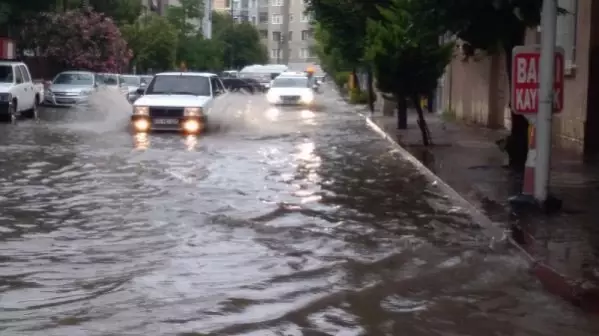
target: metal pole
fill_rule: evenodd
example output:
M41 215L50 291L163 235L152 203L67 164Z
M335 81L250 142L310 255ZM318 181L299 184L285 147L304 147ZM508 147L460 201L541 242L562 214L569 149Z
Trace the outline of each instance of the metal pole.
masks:
M554 90L555 64L555 53L557 14L557 0L544 0L542 10L541 35L541 50L539 70L539 100L538 113L536 121L536 146L537 154L534 193L535 199L539 202L544 203L548 197L548 190L550 173L552 138L552 122Z
M289 39L289 35L290 21L289 23L290 15L290 0L284 0L282 8L282 22L281 29L282 49L283 47L282 54L282 63L286 65L289 63L290 53Z

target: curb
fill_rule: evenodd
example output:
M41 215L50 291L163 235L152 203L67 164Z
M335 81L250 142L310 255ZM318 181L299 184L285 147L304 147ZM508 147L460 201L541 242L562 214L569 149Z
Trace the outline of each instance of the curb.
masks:
M529 265L531 274L535 276L549 293L560 297L587 312L599 313L599 290L594 288L586 288L583 282L579 280L570 279L553 268L544 261L536 258L529 252L527 247L516 242L512 236L512 230L500 228L478 208L465 198L453 188L436 175L413 155L403 147L377 124L371 117L361 112L357 112L365 121L370 128L391 144L394 149L398 151L401 156L415 166L431 183L439 188L471 215L473 221L481 228L483 233L491 239L490 246L497 242L506 242L517 250L519 254Z

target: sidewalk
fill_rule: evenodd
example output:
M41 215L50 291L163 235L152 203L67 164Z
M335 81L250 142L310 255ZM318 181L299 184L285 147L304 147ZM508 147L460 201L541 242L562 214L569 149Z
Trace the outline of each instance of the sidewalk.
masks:
M599 312L599 205L599 167L588 167L562 153L555 153L551 180L552 192L564 201L564 212L553 216L533 215L523 218L516 218L510 213L507 201L509 197L518 193L522 179L505 168L506 155L501 153L495 141L505 136L506 132L464 125L450 120L444 120L440 115L427 113L426 117L434 145L426 149L422 144L422 139L416 123L416 112L409 113L408 130L396 130L396 117L381 116L377 111L370 119L439 177L484 213L494 222L512 230L512 238L538 261L531 266L531 270L548 290L589 311Z

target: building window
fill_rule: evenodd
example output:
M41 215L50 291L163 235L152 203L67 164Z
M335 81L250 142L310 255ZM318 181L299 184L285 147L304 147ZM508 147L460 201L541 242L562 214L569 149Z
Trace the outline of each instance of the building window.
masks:
M303 14L301 18L301 22L305 23L313 21L312 20L312 15L310 14Z
M252 16L251 19L252 24L255 25L257 24L257 20L256 16Z
M289 31L288 34L288 41L292 41L293 35L293 31Z
M263 24L268 23L268 13L266 12L260 12L259 15L259 23Z
M281 54L280 56L280 49L271 49L271 55L270 55L272 59L276 59L280 58Z
M271 23L274 24L282 24L282 16L279 14L273 14L272 17Z
M310 30L302 30L301 35L301 39L304 41L309 40L312 36L310 35L312 35Z
M268 38L268 30L260 30L259 33L261 38L264 39Z
M273 31L272 34L272 40L276 42L280 42L281 40L281 32L277 31Z
M271 5L274 6L283 6L283 4L284 0L271 0Z
M304 48L300 49L299 57L303 59L306 59L311 58L311 53L309 48Z
M250 8L257 8L257 0L251 0L250 4Z

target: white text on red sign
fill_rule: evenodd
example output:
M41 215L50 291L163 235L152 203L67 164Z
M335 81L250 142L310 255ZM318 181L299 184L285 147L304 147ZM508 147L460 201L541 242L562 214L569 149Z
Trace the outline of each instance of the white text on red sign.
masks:
M518 113L534 114L538 112L539 98L539 69L540 57L539 53L533 52L528 53L520 53L514 56L513 73L513 104L514 110ZM563 85L564 63L562 54L556 52L555 61L555 77L553 88L553 103L554 111L559 113L563 108Z

